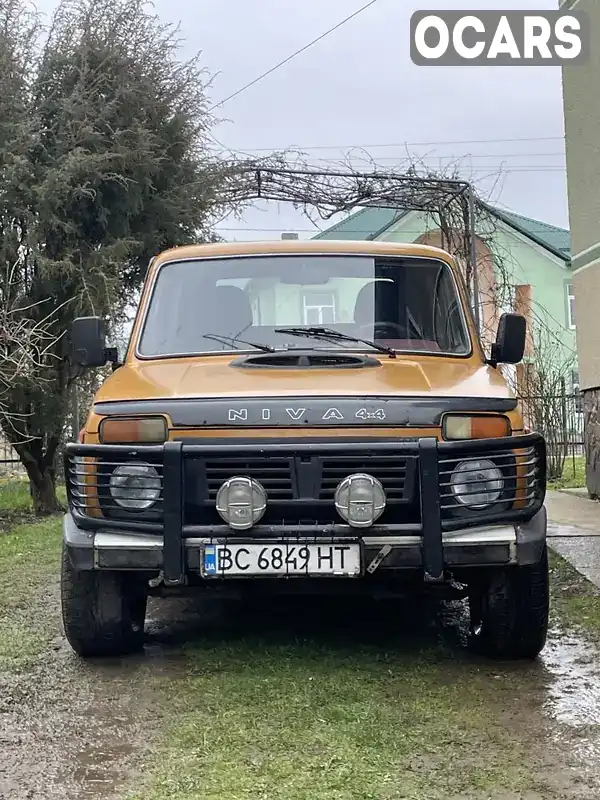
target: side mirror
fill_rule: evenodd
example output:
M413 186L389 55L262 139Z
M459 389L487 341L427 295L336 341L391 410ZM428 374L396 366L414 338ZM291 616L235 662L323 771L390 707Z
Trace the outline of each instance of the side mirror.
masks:
M105 365L112 355L106 347L106 341L105 322L99 317L88 317L81 317L74 320L71 329L71 343L74 362L83 367L100 367Z
M495 367L498 363L517 364L523 359L526 341L526 319L522 315L511 313L503 313L500 319L497 332L496 341L492 348L490 363Z

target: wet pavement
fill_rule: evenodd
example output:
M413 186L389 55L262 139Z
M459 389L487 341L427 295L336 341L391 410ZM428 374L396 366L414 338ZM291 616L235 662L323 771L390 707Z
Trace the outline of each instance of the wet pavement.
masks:
M583 529L577 529L574 536L572 526L557 526L550 535L549 543L551 548L566 560L591 582L600 589L600 536L589 536L581 533Z
M568 526L571 535L600 535L600 503L570 492L558 491L547 491L545 504L548 512L548 519L554 525Z
M27 674L0 676L0 800L45 800L51 798L87 800L120 796L114 793L130 781L136 764L140 768L145 752L144 727L153 727L151 682L145 680L152 675L147 665L133 660L94 666L78 662L63 641L57 641L51 657L42 665Z
M548 492L546 503L549 519L548 533L550 546L590 581L600 588L600 503L570 492Z

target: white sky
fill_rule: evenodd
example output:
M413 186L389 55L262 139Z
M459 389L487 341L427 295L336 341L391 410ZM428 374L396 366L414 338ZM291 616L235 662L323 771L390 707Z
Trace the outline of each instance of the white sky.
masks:
M557 9L557 0L409 0L380 0L372 7L218 110L219 117L226 118L212 133L230 149L254 152L258 148L308 147L313 164L323 166L340 159L353 147L363 147L385 167L395 164L409 153L426 158L430 164L464 158L464 177L474 177L491 202L559 226L568 226L561 76L559 67L415 67L409 57L409 19L414 10ZM184 56L201 50L207 71L216 75L211 88L211 101L216 103L359 8L364 0L155 0L156 9L163 19L181 23ZM278 239L283 230L295 230L310 237L310 222L289 206L270 204L247 211L243 221L230 218L218 227L227 239ZM56 4L51 0L39 0L40 10L49 11Z

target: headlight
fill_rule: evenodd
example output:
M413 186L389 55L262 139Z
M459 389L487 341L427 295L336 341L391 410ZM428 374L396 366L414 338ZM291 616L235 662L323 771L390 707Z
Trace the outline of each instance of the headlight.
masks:
M120 506L129 510L146 510L153 506L160 497L161 489L161 480L157 471L154 467L145 463L134 462L117 466L110 477L109 486L110 494L115 502Z
M474 509L483 508L497 501L500 497L504 487L504 483L501 471L489 459L463 461L457 465L451 476L451 490L456 500L463 505Z
M380 517L386 507L386 498L384 489L378 480L367 474L355 474L347 477L338 486L335 493L335 505L340 516L353 527L369 527Z
M259 521L265 513L267 501L267 495L265 490L259 482L247 477L237 476L229 479L219 489L216 499L216 507L217 511L224 521L232 528L236 530L247 530Z

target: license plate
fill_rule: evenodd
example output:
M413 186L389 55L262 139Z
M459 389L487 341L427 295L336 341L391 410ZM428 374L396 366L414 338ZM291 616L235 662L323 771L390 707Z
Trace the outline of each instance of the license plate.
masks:
M360 575L361 569L360 543L306 544L293 544L289 543L275 544L248 543L244 544L204 545L202 574L206 577L221 577L254 575L277 576L319 576L323 575L352 577Z

